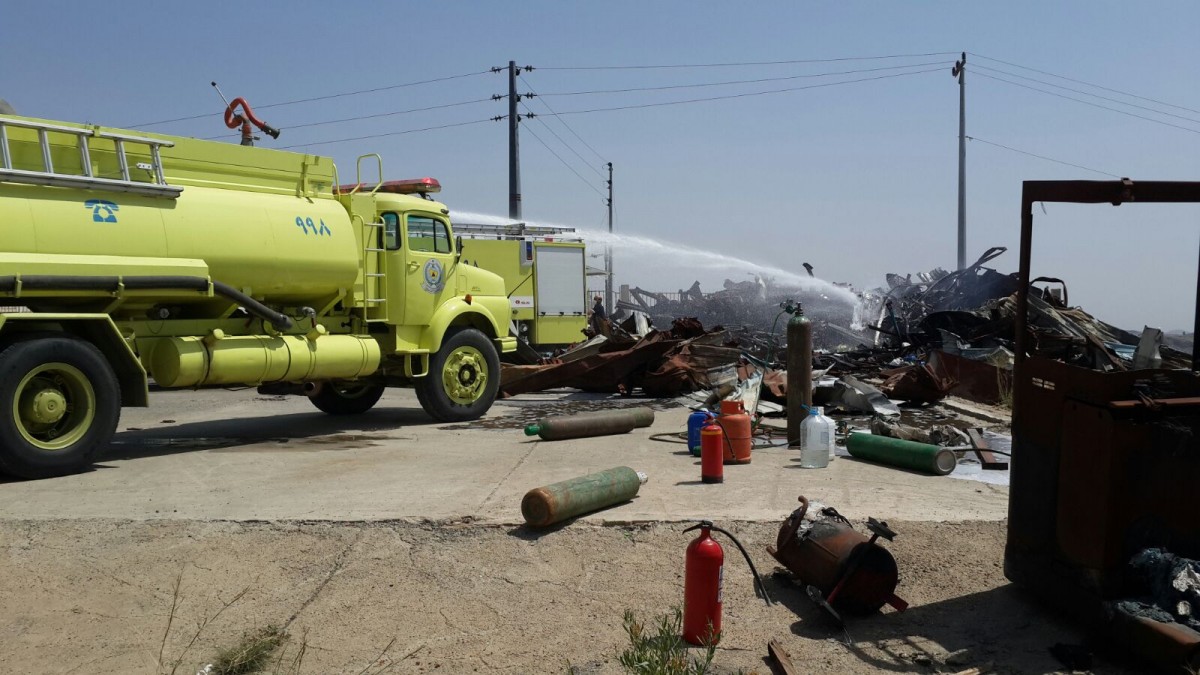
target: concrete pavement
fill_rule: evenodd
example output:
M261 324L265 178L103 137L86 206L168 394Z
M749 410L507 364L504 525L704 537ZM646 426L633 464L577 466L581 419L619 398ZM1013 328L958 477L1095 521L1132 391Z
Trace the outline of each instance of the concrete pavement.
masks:
M471 424L435 424L422 412L410 390L389 390L375 410L358 417L331 417L319 412L303 397L264 397L251 390L152 393L150 409L125 409L116 442L90 473L38 481L0 483L0 511L9 519L87 518L231 520L436 520L469 518L488 523L520 523L520 497L533 487L624 464L651 476L635 501L585 517L592 521L684 521L705 517L723 520L778 521L795 508L798 494L835 507L849 517L936 521L997 520L1006 517L1008 488L967 480L949 480L840 458L825 470L799 470L796 452L778 448L755 450L752 465L726 467L723 485L700 484L698 461L680 444L651 440L650 435L683 431L688 410L659 401L655 425L625 435L554 442L526 438L519 428L524 420L548 413L634 403L610 397L567 392L528 395L497 403L485 419Z

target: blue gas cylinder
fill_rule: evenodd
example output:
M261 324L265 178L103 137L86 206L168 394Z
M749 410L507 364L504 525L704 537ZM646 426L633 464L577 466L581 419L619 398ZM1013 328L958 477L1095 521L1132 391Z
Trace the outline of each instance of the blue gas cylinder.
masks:
M687 425L687 441L689 450L693 456L699 457L701 444L701 429L712 416L712 414L706 411L696 411L689 414Z

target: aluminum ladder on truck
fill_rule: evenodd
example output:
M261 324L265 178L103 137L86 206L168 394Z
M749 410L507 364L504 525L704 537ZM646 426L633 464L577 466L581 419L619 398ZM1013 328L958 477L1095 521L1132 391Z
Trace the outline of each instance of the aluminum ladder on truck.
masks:
M364 322L369 323L387 323L386 276L386 248L382 245L386 223L379 221L368 222L362 215L352 214L352 221L359 224L363 250L362 269L362 301L364 305ZM379 180L369 194L377 192L382 184L383 168L381 156L375 152L358 156L356 164L356 182L347 194L353 195L359 192L365 185L362 178L362 164L364 160L372 158L377 160ZM349 186L338 186L339 191Z
M368 323L378 323L387 322L386 291L385 287L386 271L386 250L380 244L385 226L383 222L365 222L357 215L353 217L362 221L364 250L363 269L363 301L365 305L364 320Z
M516 239L522 239L526 237L545 238L549 237L561 238L565 235L573 235L563 240L577 240L580 236L575 234L575 228L567 227L543 226L531 226L521 222L516 222L509 224L486 224L463 222L456 221L453 226L455 235L464 235L475 238Z
M6 182L112 191L173 199L178 197L184 188L167 184L164 175L160 148L173 146L174 142L93 128L72 127L0 116L0 182ZM15 160L8 133L9 128L31 129L37 132L42 164L41 171L14 168ZM55 170L52 158L50 133L75 136L82 174L64 173ZM107 178L94 175L91 144L97 140L112 142L120 178ZM132 180L125 144L148 146L151 162L138 162L134 168L148 172L148 181Z

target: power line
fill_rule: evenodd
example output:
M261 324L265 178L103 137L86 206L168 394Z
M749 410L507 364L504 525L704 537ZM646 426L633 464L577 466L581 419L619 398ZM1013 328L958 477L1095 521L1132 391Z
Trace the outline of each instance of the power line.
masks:
M938 61L914 64L822 73L815 73L777 77L677 85L600 90L565 92L556 92L541 94L539 96L570 96L598 94L623 93L709 87L759 83L862 73L941 65Z
M1104 86L1041 70L971 52L972 55L986 60L993 61L1010 66L1091 87L1137 99L1146 101L1169 107L1200 114L1200 110L1186 107Z
M422 128L347 138L335 139L280 147L279 149L287 149L307 147L353 141L401 135L449 128L467 126L486 122L495 121L494 118L455 123Z
M924 70L843 81L825 83L780 89L701 98L664 102L570 111L562 112L558 115L582 114L677 105L764 95L827 87L893 78L942 71L942 68Z
M412 82L319 96L254 106L255 109L264 109L331 99L370 93L453 80L485 74L491 71L481 71ZM211 116L212 113L203 114L131 125L125 128L138 128L199 119Z
M542 106L546 108L558 121L602 162L606 162L605 158L589 144L564 120L545 102L541 101ZM522 80L530 90L529 97L540 99L540 94L533 90L528 81L522 77ZM561 141L570 148L570 146L560 137L555 133L551 127L539 118L539 121L549 129ZM603 180L604 177L597 168L591 167ZM591 165L572 148L572 150L586 164ZM526 107L527 111L532 112L527 105Z
M532 130L527 128L526 130L556 158L578 178L592 190L603 198L604 194L589 182L561 157Z
M291 130L333 124L379 118L460 106L491 101L490 97L468 101L437 105L419 108L381 113L345 118L292 125L282 126L281 130ZM203 140L217 140L225 137L229 134L224 134L217 136L207 137Z
M1021 79L1079 94L1150 112L1199 124L1200 120L1164 111L1158 109L1127 102L1116 98L1108 97L1077 89L993 68L976 64L973 68L980 68L987 71Z
M641 65L609 66L544 67L537 68L541 70L559 70L563 71L580 70L623 70L646 69L674 69L776 65L856 61L879 60L901 58L910 58L955 55L959 52L934 52L932 53L905 54L831 58L749 62L691 64Z
M522 102L522 107L549 131L561 143L574 154L587 166L603 180L604 176L599 170L591 166L586 159L560 136L547 124L526 105Z
M1182 126L1161 120L1118 109L1046 90L983 73L975 73L976 76L999 81L1012 85L1028 89L1067 100L1129 116L1193 133L1200 134L1200 130Z
M1121 178L1121 176L1107 172L1068 162L1011 147L998 143L977 137L967 136L968 140L975 141L1007 150L1016 153L1029 156L1043 160L1076 168L1095 173L1115 178Z

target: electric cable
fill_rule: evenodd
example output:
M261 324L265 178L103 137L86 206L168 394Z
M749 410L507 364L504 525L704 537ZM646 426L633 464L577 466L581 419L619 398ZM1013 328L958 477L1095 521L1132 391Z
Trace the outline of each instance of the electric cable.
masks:
M576 156L590 169L595 173L604 181L605 177L599 170L593 166L577 151L560 136L547 124L526 105L522 102L522 107L529 113L551 133L561 143Z
M1039 88L979 72L974 72L975 76L991 79L1045 94L1087 105L1162 125L1179 129L1193 133L1200 134L1200 130L1179 125L1111 107Z
M255 106L256 110L318 101L396 89L459 79L486 74L491 71L481 71L442 77L419 81L372 88L273 103ZM211 113L130 125L126 127L133 129L150 126L154 126L176 122L193 120L208 117Z
M558 70L562 71L583 70L625 70L648 69L673 69L752 66L839 62L848 61L859 61L956 55L960 53L959 51L945 52L847 57L770 61L694 64L627 65L621 66L583 66L561 67L538 67L539 70Z
M1007 150L1016 153L1025 155L1052 162L1119 179L1121 176L1107 172L1068 162L1011 147L998 143L977 137L971 136L966 136L967 140L976 141Z
M543 106L586 147L603 163L608 161L585 140L564 120L559 116L557 112L550 107L532 87L528 81L523 76L519 76L533 94L533 97L538 99Z
M1200 110L1174 104L1108 87L1030 67L972 52L968 52L972 56L1033 72L1072 82L1137 99L1146 101L1169 107L1200 114Z
M1200 124L1200 119L1193 118L1164 111L1154 108L1126 102L1115 98L1104 96L1073 88L993 68L976 64L972 67L979 69L1025 80L1079 94L1154 113L1195 123Z
M537 96L568 96L672 90L679 89L737 85L781 81L873 72L943 65L939 62L926 62L914 64L818 73L809 73L796 75L740 80L732 80L691 84L599 90L544 93Z
M345 138L295 144L287 146L282 146L277 149L290 149L370 139L393 136L472 125L486 122L495 121L492 117L487 119L461 122L422 128Z
M312 122L293 125L281 125L281 130L293 130L318 126L386 117L448 108L486 102L493 99L487 98L416 108L405 110L386 112L339 119ZM204 140L217 140L228 137L229 133L217 136L205 137Z
M603 193L589 182L561 157L532 130L533 129L525 129L557 159L577 177L592 190L604 199Z
M901 77L942 71L943 67L904 73L899 73L859 79L802 86L756 92L752 92L674 101L630 105L559 112L559 115L584 114L599 112L605 112L668 106L740 98L798 91Z

